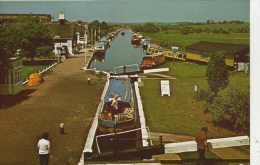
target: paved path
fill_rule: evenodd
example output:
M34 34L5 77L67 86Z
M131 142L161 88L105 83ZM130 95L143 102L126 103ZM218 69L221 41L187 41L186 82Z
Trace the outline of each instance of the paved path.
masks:
M81 69L85 64L85 57L83 53L71 57L56 66L44 76L44 83L40 85L32 87L25 86L22 92L17 95L10 106L4 109L0 109L0 143L1 149L0 164L38 164L38 157L36 145L38 140L42 133L46 131L50 133L51 146L54 158L50 161L52 165L71 164L75 164L78 162L82 152L88 131L94 117L106 79L95 75L90 71L85 71ZM65 135L59 135L59 125L61 122L65 123ZM89 76L91 79L91 84L89 85L85 82ZM90 58L88 53L87 59Z

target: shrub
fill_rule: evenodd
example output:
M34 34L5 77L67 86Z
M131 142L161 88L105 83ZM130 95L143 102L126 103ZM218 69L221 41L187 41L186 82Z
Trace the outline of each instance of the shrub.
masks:
M216 124L223 127L233 130L242 131L249 131L249 127L250 121L249 123L250 107L249 90L243 90L239 88L233 88L231 87L227 89L220 92L218 96L214 98L213 102L210 104L209 109L212 113L213 118L212 121Z

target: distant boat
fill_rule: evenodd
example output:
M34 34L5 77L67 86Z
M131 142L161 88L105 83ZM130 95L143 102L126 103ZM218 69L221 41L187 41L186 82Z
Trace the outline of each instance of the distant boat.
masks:
M141 39L138 35L137 33L134 33L131 38L131 44L134 45L138 45L138 47L141 43Z
M105 55L106 50L109 45L109 41L108 43L107 38L103 37L105 38L100 39L99 43L95 46L94 50L94 54L101 55Z
M121 35L124 36L126 34L123 32L121 32Z
M136 128L136 105L134 97L134 94L131 82L131 78L124 76L118 76L116 77L110 77L109 80L109 85L105 95L102 99L103 101L102 106L99 113L98 120L98 130L102 133L111 133L115 131L118 132L129 130ZM111 104L116 94L117 95L119 96L118 103L118 111L116 115L114 121L112 118L112 108Z

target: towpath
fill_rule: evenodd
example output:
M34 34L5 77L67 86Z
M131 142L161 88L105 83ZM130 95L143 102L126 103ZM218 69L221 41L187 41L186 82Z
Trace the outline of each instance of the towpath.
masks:
M0 143L1 149L0 164L38 164L38 153L36 145L41 134L46 131L50 133L51 146L53 157L50 161L52 165L71 164L77 164L81 155L87 135L95 114L106 79L95 75L90 71L85 71L81 69L85 64L85 55L83 51L81 53L71 57L56 66L44 76L44 82L40 85L32 87L24 86L23 91L16 96L6 100L5 108L0 109ZM65 134L60 136L59 129L59 123L65 123ZM91 78L91 84L87 84L87 78ZM90 59L90 54L87 54L86 59Z

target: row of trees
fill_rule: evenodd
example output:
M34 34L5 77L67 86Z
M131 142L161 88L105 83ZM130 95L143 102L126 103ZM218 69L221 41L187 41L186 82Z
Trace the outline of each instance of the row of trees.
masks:
M110 28L108 24L109 23L104 22L106 21L99 22L98 20L95 20L89 24L88 27L89 32L92 28L93 29L99 30L100 28L100 35L103 36L107 35L109 31L109 27Z
M209 60L206 75L208 82L210 90L200 90L199 97L200 95L200 99L206 101L206 112L212 112L212 122L219 126L234 130L241 131L249 132L249 119L250 111L249 90L245 90L238 88L234 88L229 86L229 76L228 69L225 63L225 57L224 52L216 52L211 55L210 62Z
M237 33L249 33L250 31L251 30L247 27L234 29L228 28L229 29L219 28L198 28L200 27L195 28L187 26L185 26L180 29L181 34L186 35L192 33L207 33L224 34L230 34L230 32Z
M227 23L234 24L242 24L245 22L238 20L233 20L229 21L225 20L223 21L219 21L215 22L214 20L207 20L206 23L209 24L216 24L214 23L223 24L229 24Z
M157 27L154 23L146 23L142 25L140 24L130 27L134 30L133 31L141 32L152 33L158 33L160 29L159 29L158 25Z
M53 49L52 39L50 35L49 30L47 25L43 23L41 23L39 19L35 17L25 17L20 19L18 23L5 25L0 26L0 60L2 61L6 61L7 59L16 55L17 50L21 50L20 55L26 56L30 58L31 58L32 62L36 56L46 56L50 54L50 53Z

